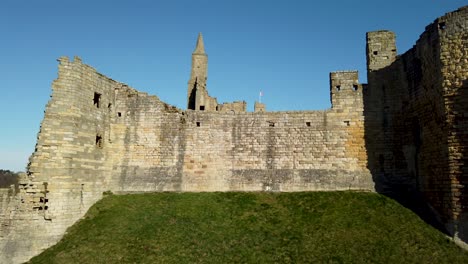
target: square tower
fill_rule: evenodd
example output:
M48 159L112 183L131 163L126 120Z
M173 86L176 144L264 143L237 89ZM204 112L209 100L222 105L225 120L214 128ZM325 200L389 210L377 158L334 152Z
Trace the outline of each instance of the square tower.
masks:
M363 86L359 84L358 77L358 71L339 71L335 72L330 72L330 98L333 109L347 109L345 108L354 109L362 109L362 102Z
M388 66L394 62L396 58L397 54L395 35L393 32L386 30L381 30L379 31L367 32L366 37L366 51L367 67L368 73L374 71L381 69Z

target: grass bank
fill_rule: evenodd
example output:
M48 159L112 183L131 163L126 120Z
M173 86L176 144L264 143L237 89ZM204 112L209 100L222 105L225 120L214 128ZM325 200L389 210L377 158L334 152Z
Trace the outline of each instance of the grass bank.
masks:
M468 263L468 253L460 249L442 234L422 221L414 214L389 198L373 193L339 192L310 192L306 193L166 193L108 196L93 206L84 219L75 224L58 244L33 259L30 263L324 263Z

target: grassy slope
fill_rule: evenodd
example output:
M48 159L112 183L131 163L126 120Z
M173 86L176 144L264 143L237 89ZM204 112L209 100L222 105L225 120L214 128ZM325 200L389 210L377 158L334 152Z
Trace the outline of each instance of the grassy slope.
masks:
M320 262L343 263L468 263L468 252L464 252L437 231L423 222L415 215L395 202L383 196L371 193L339 192L313 192L309 193L163 193L116 196L112 195L102 200L92 207L85 218L70 228L68 234L56 245L33 259L30 263L231 263L235 262L262 263L315 263Z

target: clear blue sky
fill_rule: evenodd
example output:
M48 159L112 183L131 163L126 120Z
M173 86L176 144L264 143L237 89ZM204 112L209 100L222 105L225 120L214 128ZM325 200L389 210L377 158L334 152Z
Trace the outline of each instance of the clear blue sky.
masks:
M45 107L51 93L51 83L57 76L57 58L64 55L71 57L76 55L103 74L143 91L156 95L168 103L185 109L187 83L190 72L191 54L194 48L198 31L203 33L209 60L208 91L220 101L246 100L250 111L260 89L264 91L263 101L271 111L327 109L329 105L328 75L330 71L355 69L360 71L360 81L365 84L365 32L386 29L396 32L398 52L402 53L413 45L426 26L436 18L467 4L467 0L366 0L354 1L268 0L225 0L109 1L95 0L65 1L1 0L0 5L0 101L0 169L24 171L29 156L33 151Z

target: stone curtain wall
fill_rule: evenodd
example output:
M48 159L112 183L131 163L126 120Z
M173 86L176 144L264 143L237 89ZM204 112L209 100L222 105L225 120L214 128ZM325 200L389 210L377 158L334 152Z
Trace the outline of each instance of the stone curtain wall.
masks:
M115 177L111 190L119 192L166 191L292 191L358 189L373 190L373 184L367 166L367 158L364 146L364 126L361 106L355 104L346 109L303 112L225 113L194 111L184 112L164 104L155 97L131 90L121 90L116 98L117 121L111 126L111 156L114 161ZM355 92L355 97L361 96L360 92ZM355 98L350 97L354 103Z
M231 115L223 115L199 113L189 113L187 117L188 128L185 133L188 134L184 159L184 173L183 190L194 191L214 191L218 190L233 191L307 191L316 190L373 189L371 178L366 168L366 156L363 147L363 130L362 119L357 115L340 114L331 111L321 112L285 112L256 114L250 113Z
M369 153L375 153L369 156L370 169L376 180L376 190L390 189L402 196L420 191L452 234L458 233L467 242L466 228L467 224L466 213L466 149L467 108L468 96L466 92L467 64L467 46L466 37L468 8L464 7L437 20L426 28L414 47L395 59L387 51L393 49L394 37L392 33L381 31L368 34L368 74L369 78L368 92L364 98L364 104L366 120L366 147ZM379 48L384 50L376 50L369 47Z

